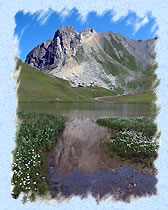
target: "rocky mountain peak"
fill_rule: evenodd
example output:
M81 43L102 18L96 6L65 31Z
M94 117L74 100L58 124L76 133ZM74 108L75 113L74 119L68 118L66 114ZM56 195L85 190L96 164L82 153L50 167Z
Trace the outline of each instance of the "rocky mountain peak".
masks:
M75 30L71 25L70 25L66 27L64 26L59 29L55 32L54 39L56 39L56 38L61 36L65 36L69 37L67 36L77 35L78 34Z
M84 29L84 31L80 33L81 39L83 41L85 41L89 39L87 38L92 38L96 32L93 28L88 28Z
M84 30L81 34L84 36L89 35L87 34L95 33L95 30L92 28L88 28L84 29Z
M98 33L92 28L87 28L80 33L76 32L74 28L70 25L66 27L63 26L55 32L54 38L46 41L34 48L27 56L25 62L41 70L60 78L68 80L75 87L80 85L85 87L90 85L94 85L110 89L112 89L117 87L127 89L133 86L137 86L139 88L137 81L142 77L146 78L146 69L149 69L154 60L155 54L155 45L158 38L147 40L133 40L126 38L120 34L111 32Z
M55 33L53 40L48 40L39 45L35 48L27 55L26 59L26 63L28 63L35 67L40 69L42 70L44 69L48 71L52 70L52 69L60 67L65 65L66 61L67 58L73 55L75 55L77 48L80 45L81 41L81 35L75 31L73 27L69 25L69 26L66 27L64 26L57 30Z

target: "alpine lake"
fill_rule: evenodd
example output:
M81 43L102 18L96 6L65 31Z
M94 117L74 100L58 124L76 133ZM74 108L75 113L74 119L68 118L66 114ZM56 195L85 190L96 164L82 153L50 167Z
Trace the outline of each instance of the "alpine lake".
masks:
M54 115L60 115L64 117L65 121L65 129L58 135L57 142L47 154L47 184L52 199L62 200L69 199L74 196L87 197L89 193L95 198L98 203L105 199L110 197L112 200L119 201L129 202L133 199L148 196L156 195L157 191L156 187L157 181L157 169L154 167L146 166L140 162L135 164L131 160L115 156L111 157L102 151L99 146L100 142L104 139L110 138L111 132L108 127L101 126L96 123L97 119L120 117L120 118L149 117L154 118L157 114L156 106L149 103L110 103L97 102L93 103L20 103L18 106L17 112L28 113L44 113Z

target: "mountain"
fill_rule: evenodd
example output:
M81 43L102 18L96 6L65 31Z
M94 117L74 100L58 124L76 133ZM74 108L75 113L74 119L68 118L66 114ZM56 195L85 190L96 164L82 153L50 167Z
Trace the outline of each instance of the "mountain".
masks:
M156 70L155 57L155 49L157 38L146 40L132 40L124 37L120 34L111 32L97 33L93 28L86 28L82 33L77 33L71 25L67 27L62 27L55 32L54 38L46 41L36 47L27 55L25 63L29 64L43 72L50 74L62 79L69 81L72 87L82 87L97 86L112 90L119 88L123 90L125 94L128 93L142 91L152 89L156 79L155 68Z
M59 78L52 75L48 75L47 73L40 71L38 69L31 66L23 62L18 58L16 58L15 79L16 77L17 85L17 90L18 102L21 103L40 103L38 102L44 103L67 102L95 102L94 98L104 96L113 96L121 92L120 91L120 90L111 91L100 87L96 87L78 88L72 87L68 81ZM26 104L26 109L29 109L29 105L27 108Z

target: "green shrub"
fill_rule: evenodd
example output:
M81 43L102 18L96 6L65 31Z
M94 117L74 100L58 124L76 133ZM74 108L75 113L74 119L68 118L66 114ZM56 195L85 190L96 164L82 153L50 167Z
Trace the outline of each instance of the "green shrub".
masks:
M112 130L111 131L111 138L104 141L102 143L105 147L110 156L117 155L121 157L122 158L124 158L141 161L149 160L149 161L153 160L157 157L157 153L159 146L158 139L160 134L157 134L157 126L154 122L154 118L144 117L137 117L127 118L113 117L115 118L110 118L98 119L97 122L99 125L107 127Z
M13 160L12 169L13 173L12 180L12 185L14 186L12 194L16 199L22 191L25 194L24 199L34 200L34 195L37 194L42 196L46 194L48 190L47 181L46 153L51 150L52 146L56 143L56 138L61 131L63 130L64 126L64 121L62 117L47 114L27 113L19 113L18 116L20 123L18 130L16 133L16 147L13 153Z
M139 160L154 159L157 157L157 151L159 146L158 143L157 138L151 137L144 133L131 130L125 130L114 133L113 136L112 134L110 141L108 140L106 143L108 147L108 151L113 154L119 155L120 157L127 158L135 160Z

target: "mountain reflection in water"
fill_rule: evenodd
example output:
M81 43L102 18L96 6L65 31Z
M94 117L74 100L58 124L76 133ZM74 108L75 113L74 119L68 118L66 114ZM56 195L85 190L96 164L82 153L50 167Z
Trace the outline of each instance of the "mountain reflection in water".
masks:
M125 201L129 203L131 199L139 197L155 195L157 192L156 187L157 179L150 173L145 173L142 171L137 171L134 167L130 167L126 162L115 160L106 154L102 154L99 147L99 143L101 140L110 136L110 132L107 128L97 125L94 121L87 119L77 119L73 120L69 120L66 124L64 131L59 137L56 145L49 154L48 163L48 179L49 189L53 197L59 198L64 199L62 198L68 199L74 196L79 196L84 198L90 193L98 202L112 195L112 199ZM57 192L61 190L61 195Z

